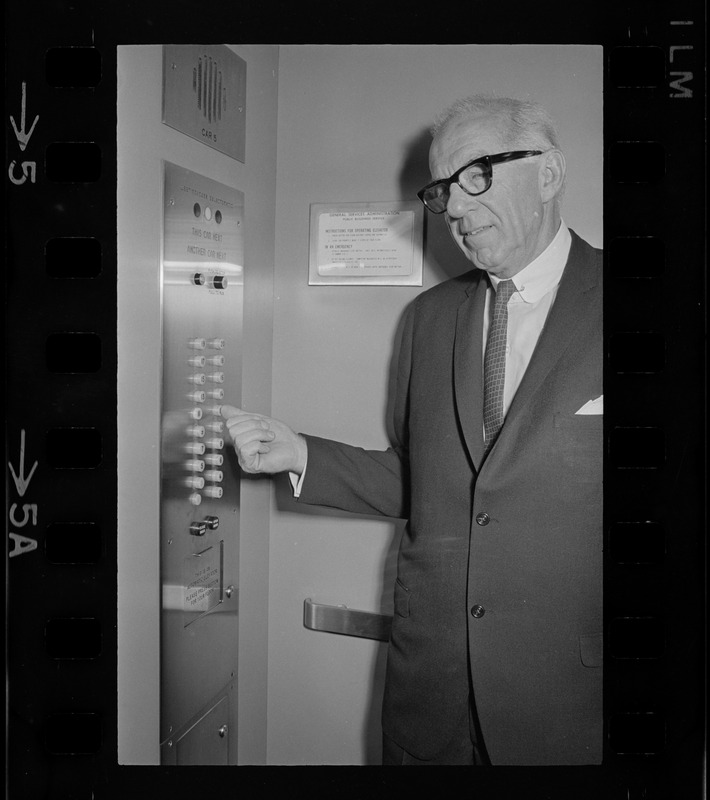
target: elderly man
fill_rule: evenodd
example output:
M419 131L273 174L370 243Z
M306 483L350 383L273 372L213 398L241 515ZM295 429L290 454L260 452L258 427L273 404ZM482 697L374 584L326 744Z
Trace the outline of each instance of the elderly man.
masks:
M539 105L510 99L476 97L456 102L435 125L430 153L431 182L418 193L428 210L443 217L454 240L474 269L419 295L407 312L399 362L394 410L397 440L388 451L370 451L296 432L276 420L224 406L223 413L242 468L248 472L290 472L299 502L408 519L399 554L383 713L384 763L414 765L482 764L505 765L567 765L600 763L602 748L602 416L602 272L600 255L561 221L559 203L567 170L552 121Z

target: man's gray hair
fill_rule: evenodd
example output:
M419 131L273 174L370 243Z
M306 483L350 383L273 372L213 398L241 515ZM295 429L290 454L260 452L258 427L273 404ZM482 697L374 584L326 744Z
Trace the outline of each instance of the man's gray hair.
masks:
M452 122L465 117L484 115L500 119L502 128L501 135L503 146L515 149L541 149L560 148L559 139L554 121L543 107L537 102L484 94L480 94L456 101L438 117L431 129L431 133L434 138Z

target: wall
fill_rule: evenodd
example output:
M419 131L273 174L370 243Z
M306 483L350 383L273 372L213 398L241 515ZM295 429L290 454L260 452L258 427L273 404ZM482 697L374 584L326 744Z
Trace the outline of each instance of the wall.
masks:
M569 182L562 212L567 223L594 245L601 246L602 52L600 47L472 46L285 46L280 47L273 373L273 413L299 430L373 448L386 448L389 373L402 311L422 288L307 286L309 203L410 199L430 179L427 167L428 129L434 116L456 98L482 90L539 100L557 120L569 167ZM390 521L297 508L282 480L275 481L274 508L271 520L269 588L268 764L365 764L379 761L379 719L385 646L376 642L308 631L302 625L303 600L389 613L400 526ZM446 235L442 218L426 219L424 289L469 268Z
M147 534L158 529L159 460L157 427L160 405L160 324L159 267L162 220L161 158L171 161L245 192L245 247L243 404L270 409L274 242L276 123L278 76L278 46L240 46L231 48L247 62L247 157L244 165L162 124L162 48L158 46L127 46L119 48L118 150L119 360L119 763L150 764L158 763L159 585L158 537ZM263 764L266 758L266 682L268 579L268 540L270 488L267 482L245 481L241 492L239 691L239 762Z

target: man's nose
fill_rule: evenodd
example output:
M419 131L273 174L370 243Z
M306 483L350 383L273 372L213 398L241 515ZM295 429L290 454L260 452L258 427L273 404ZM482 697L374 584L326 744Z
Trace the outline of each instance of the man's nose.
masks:
M450 193L446 209L449 216L453 218L459 218L463 216L477 204L476 197L466 193L458 184L454 183L450 187Z

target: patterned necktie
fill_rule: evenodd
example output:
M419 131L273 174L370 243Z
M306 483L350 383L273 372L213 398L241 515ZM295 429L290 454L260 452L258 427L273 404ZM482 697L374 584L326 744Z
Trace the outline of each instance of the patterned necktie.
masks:
M510 298L517 290L512 280L499 281L496 292L491 322L487 339L484 362L484 451L488 452L503 424L504 418L503 404L504 390L508 314L507 305Z

